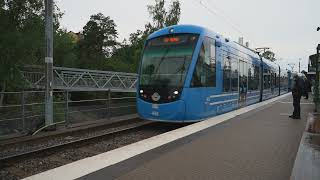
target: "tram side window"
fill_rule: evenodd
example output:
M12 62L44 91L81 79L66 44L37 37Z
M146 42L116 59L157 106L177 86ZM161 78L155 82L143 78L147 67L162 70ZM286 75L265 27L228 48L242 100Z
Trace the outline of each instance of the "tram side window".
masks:
M238 60L234 58L231 61L231 90L234 91L238 91Z
M215 46L214 39L213 39L206 37L203 44L202 45L197 62L196 67L194 71L191 86L194 87L215 87L216 85L216 67L215 50Z
M255 66L256 65L252 65L250 66L249 64L248 74L249 86L249 90L258 90L259 88L259 67Z
M254 65L248 64L248 81L249 79L248 84L249 88L248 86L249 91L254 90L255 90L255 78L254 74L255 72Z
M278 74L276 73L274 73L274 87L278 87Z
M223 76L223 90L224 92L228 92L231 91L231 62L230 57L226 57L225 55L224 59Z
M259 88L260 73L260 68L257 66L253 65L254 69L254 79L255 83L254 90L258 90Z
M274 81L274 75L272 71L271 72L269 76L270 76L270 85L269 83L271 89L272 87L273 89Z
M264 70L264 89L266 89L270 88L271 80L271 74L269 70L265 69Z

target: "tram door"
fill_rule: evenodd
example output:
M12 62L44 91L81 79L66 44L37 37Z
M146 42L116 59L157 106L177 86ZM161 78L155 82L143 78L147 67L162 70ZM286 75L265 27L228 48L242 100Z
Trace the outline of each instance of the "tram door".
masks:
M247 63L241 60L239 62L239 102L239 107L245 106L246 105L246 101L248 81L248 70Z

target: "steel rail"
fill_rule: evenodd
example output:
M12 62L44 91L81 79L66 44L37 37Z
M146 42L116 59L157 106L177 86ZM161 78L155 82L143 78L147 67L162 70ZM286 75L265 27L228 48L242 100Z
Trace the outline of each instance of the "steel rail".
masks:
M115 135L115 134L124 133L131 130L138 129L145 126L156 123L157 122L147 121L141 121L143 122L138 122L132 123L134 124L129 127L127 127L119 129L113 131L100 134L72 141L63 143L61 144L57 144L47 147L45 147L25 152L19 153L13 155L9 155L4 157L0 157L0 162L4 164L4 163L8 163L13 162L19 159L23 159L29 156L36 155L43 152L57 150L57 149L81 143L85 143L86 141L90 141L108 136ZM129 124L125 125L123 126L129 126L127 125Z

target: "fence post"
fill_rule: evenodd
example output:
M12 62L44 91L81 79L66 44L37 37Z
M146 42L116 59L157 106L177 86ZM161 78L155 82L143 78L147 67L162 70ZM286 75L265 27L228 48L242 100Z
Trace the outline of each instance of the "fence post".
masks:
M65 92L65 119L66 125L64 126L69 127L69 122L70 124L69 119L69 115L68 117L69 111L69 92L67 89Z
M111 92L109 88L108 92L108 96L107 105L108 103L107 107L108 109L106 110L108 110L107 114L107 118L110 119L111 112L110 114L111 108L110 109L111 105L111 101L110 103L111 99Z
M22 91L21 96L21 101L22 115L22 131L25 131L26 130L25 125L25 91Z

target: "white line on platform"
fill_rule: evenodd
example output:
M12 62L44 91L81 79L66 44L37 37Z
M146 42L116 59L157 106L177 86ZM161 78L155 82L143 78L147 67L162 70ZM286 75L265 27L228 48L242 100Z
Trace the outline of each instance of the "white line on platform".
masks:
M287 113L280 113L280 116L289 116L293 114Z
M101 169L118 163L125 160L161 146L179 139L200 131L216 125L223 122L242 114L276 101L290 94L286 94L281 96L256 104L246 107L224 114L214 117L204 121L187 126L162 134L113 150L91 157L80 160L57 168L43 172L39 174L25 178L25 180L54 180L52 179L66 180L75 179L97 171Z
M313 105L315 103L300 103L300 105ZM293 104L293 102L289 102L279 101L280 103L287 104Z

